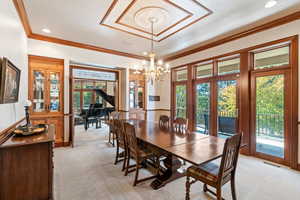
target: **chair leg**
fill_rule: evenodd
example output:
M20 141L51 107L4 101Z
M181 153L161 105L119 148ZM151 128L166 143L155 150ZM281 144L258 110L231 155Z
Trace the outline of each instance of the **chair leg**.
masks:
M116 165L118 163L119 151L119 145L117 145L116 153L115 162L114 164Z
M128 174L128 172L130 164L130 152L128 152L127 157L127 162L126 167L125 176L129 175Z
M190 200L190 184L191 186L190 182L190 178L191 177L187 176L186 181L186 196L185 200Z
M134 182L133 186L136 186L138 181L139 169L139 162L137 159L136 164L136 170Z
M112 137L112 144L114 148L115 145L115 134L113 132Z
M231 180L231 185L232 199L235 200L237 199L236 196L235 181L235 177L236 176L232 175Z
M217 200L222 200L222 192L221 188L222 186L218 187L217 188L217 194L216 197L217 195Z
M124 171L126 167L127 156L127 152L125 149L124 153L124 157L123 164L122 171Z
M208 191L207 184L204 184L203 187L203 191L206 192Z

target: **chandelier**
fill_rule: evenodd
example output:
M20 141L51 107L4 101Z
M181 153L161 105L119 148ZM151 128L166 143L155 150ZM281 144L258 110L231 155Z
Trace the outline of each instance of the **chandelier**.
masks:
M149 20L151 24L151 48L150 52L145 52L143 53L144 55L149 57L149 60L143 60L140 66L136 65L134 66L135 70L133 73L135 74L139 74L143 71L147 81L153 84L154 81L157 81L162 80L162 75L163 75L170 72L170 66L168 63L164 63L162 60L158 60L156 59L156 55L154 51L154 38L153 40L154 33L153 29L154 25L158 20L154 17L150 17Z

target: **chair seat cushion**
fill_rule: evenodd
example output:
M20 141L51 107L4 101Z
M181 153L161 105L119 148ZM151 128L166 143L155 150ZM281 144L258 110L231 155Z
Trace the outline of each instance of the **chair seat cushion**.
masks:
M197 179L203 179L203 178L213 182L216 182L218 178L219 168L219 166L215 164L210 162L211 163L207 163L197 166L193 166L189 167L187 172L189 176L191 176Z

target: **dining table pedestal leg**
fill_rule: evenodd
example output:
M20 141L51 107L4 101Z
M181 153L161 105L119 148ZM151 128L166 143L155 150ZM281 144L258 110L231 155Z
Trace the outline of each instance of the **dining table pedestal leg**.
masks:
M172 181L181 177L185 176L185 173L182 173L178 172L178 170L181 166L182 164L180 160L175 156L171 154L169 154L163 161L164 165L166 168L166 170L160 175L151 183L151 187L155 190L156 190L164 186L168 183Z

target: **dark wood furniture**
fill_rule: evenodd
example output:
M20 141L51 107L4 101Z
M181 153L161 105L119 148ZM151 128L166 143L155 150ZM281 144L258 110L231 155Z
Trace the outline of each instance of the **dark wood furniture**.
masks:
M0 199L3 200L49 200L53 199L52 195L53 173L53 146L55 131L54 125L50 125L46 132L38 135L23 137L16 137L10 136L0 147Z
M225 142L225 140L221 138L206 135L195 132L188 132L185 134L183 134L172 131L172 129L168 129L160 128L159 124L151 121L137 120L125 120L134 126L135 126L136 137L141 141L148 144L156 147L163 152L166 157L163 161L165 167L161 166L161 170L160 174L151 184L152 188L155 189L162 187L168 183L181 177L185 176L185 174L178 171L182 164L182 163L178 158L186 161L196 165L199 165L221 157L223 153L223 149Z
M188 130L188 120L184 118L176 118L173 122L173 131L180 133L186 133Z
M125 136L125 132L123 123L121 120L117 120L117 119L112 121L112 125L115 131L116 135L116 141L117 145L116 148L116 152L115 165L121 161L123 161L123 165L122 170L123 172L125 169L125 167L127 159L127 152L128 152L126 140ZM123 149L123 152L120 153L120 149ZM121 158L122 157L124 158Z
M160 163L159 156L158 156L152 151L148 151L148 148L141 148L136 137L136 133L135 128L134 126L128 123L124 123L124 128L126 136L127 146L127 158L126 171L125 175L127 175L131 167L134 167L135 173L135 177L133 185L134 186L141 182L152 179L157 177L159 173L159 167ZM142 162L146 161L147 160L151 160L155 162L154 164L156 169L156 174L153 176L151 176L141 179L138 178L139 174L139 171L142 166ZM130 158L132 158L136 161L136 165L130 166Z
M113 120L119 119L120 115L120 113L116 111L113 112L112 111L109 115L109 118L107 122L107 123L109 127L109 138L108 143L113 144L111 145L115 146L115 141L116 135L113 125Z
M239 134L231 137L226 140L223 152L223 154L220 166L212 162L208 162L197 166L193 166L189 167L187 171L186 190L186 200L190 200L190 188L191 184L196 183L194 182L200 181L204 183L204 187L203 188L204 192L209 192L217 197L218 200L222 200L222 186L231 181L232 196L233 200L236 200L235 183L235 175L238 158L241 141L241 135ZM216 193L209 189L208 189L207 185L211 186L216 188ZM191 180L192 177L195 180Z
M161 115L159 118L159 125L161 128L165 128L169 129L170 125L170 118L166 115Z

